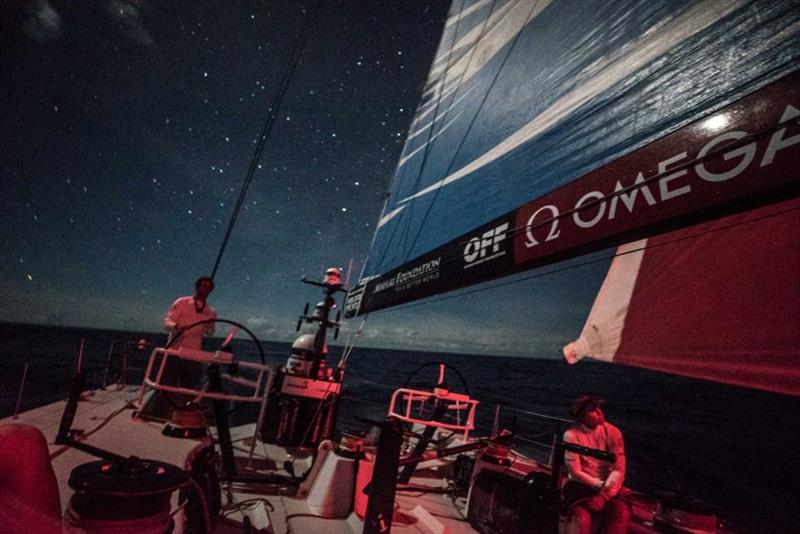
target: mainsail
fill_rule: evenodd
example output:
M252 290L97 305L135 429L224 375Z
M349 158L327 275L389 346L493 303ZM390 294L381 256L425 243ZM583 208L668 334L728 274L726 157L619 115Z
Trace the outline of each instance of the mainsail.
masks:
M724 0L711 2L614 0L589 4L549 0L454 0L420 105L411 127L368 258L364 277L349 295L345 312L351 317L482 282L612 246L795 198L800 192L800 179L793 168L800 154L800 3Z

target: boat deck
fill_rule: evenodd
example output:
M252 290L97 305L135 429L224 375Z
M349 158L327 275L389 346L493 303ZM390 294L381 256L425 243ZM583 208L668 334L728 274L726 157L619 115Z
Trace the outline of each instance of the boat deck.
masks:
M133 417L139 386L128 386L118 390L114 388L87 393L82 396L72 427L80 430L84 443L121 455L163 461L183 468L194 450L203 445L203 440L170 438L161 434L163 424ZM245 514L256 532L268 532L276 534L308 533L353 534L363 532L363 521L354 512L343 518L324 518L313 512L306 499L292 494L293 488L265 484L223 483L222 496L223 517L214 530L220 533L241 532ZM475 532L464 517L465 499L453 499L447 494L425 492L418 489L400 489L397 494L392 531L399 534L448 532L454 534ZM97 460L94 456L71 447L54 444L66 401L60 401L22 413L16 419L8 418L0 420L0 424L9 423L29 424L42 431L49 443L52 463L58 481L62 507L64 511L73 492L68 483L70 473L77 465ZM248 459L254 432L254 424L231 428L234 453L240 473L252 474L264 472L289 476L285 463L290 460L296 473L303 473L311 467L312 456L256 440L252 459ZM419 470L410 482L410 486L446 487L447 481L433 468ZM183 513L175 513L176 533L183 532ZM176 491L172 498L173 509L180 508Z
M346 512L321 514L318 502L311 504L312 480L323 480L324 476L311 474L300 484L294 476L312 471L313 451L292 449L262 442L254 437L256 426L252 423L231 428L231 440L238 473L242 475L278 475L283 481L259 482L223 482L221 490L221 516L212 532L223 534L244 531L245 522L250 522L253 532L280 534L354 534L363 532L364 520L352 509L353 480L339 487L329 479L319 484L335 500L344 499L346 504L335 507ZM138 385L83 393L71 428L80 430L81 442L122 456L162 461L187 470L193 454L208 447L210 438L182 439L162 435L164 423L134 418L139 389ZM454 497L446 461L435 460L421 463L407 486L398 485L391 529L394 534L463 534L476 532L466 519L466 495ZM20 414L16 419L8 418L0 420L0 424L11 423L27 424L39 428L48 440L52 464L58 481L62 510L66 510L73 492L68 483L70 473L77 465L98 460L93 456L68 446L53 444L67 401L59 401ZM629 532L640 534L653 533L654 502L633 500L633 520ZM533 469L543 469L536 461L520 455L513 455L513 462L507 466L482 465L482 469L499 470L521 478ZM173 492L171 502L176 534L185 533L185 511L178 492ZM559 530L563 532L564 520L562 516Z

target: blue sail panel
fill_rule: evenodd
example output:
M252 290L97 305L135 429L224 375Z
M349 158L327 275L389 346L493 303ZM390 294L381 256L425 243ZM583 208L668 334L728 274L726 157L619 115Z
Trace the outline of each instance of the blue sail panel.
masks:
M737 100L799 68L800 60L800 3L733 0L698 2L670 0L643 2L620 0L595 3L459 0L454 1L419 109L411 126L364 274L370 277L391 271L499 218L535 198L540 197Z

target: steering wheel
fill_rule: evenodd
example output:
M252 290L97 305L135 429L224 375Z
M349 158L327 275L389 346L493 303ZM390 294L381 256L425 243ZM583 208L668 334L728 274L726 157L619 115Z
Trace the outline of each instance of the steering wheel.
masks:
M169 348L187 331L191 329L209 324L218 323L222 323L230 325L235 328L240 329L247 333L251 340L254 341L259 353L261 364L266 365L265 352L259 340L252 331L240 323L226 319L215 318L203 320L194 323L182 330L168 342L165 348ZM168 391L161 391L161 393L172 407L176 409L180 408L180 403L176 403ZM233 413L241 408L246 402L240 401L232 406L227 412L229 414ZM236 331L232 328L225 340L220 348L224 348L231 340ZM234 366L238 363L234 357L233 360L229 365Z
M437 366L443 366L457 375L463 388L463 393L469 396L469 389L466 381L461 373L452 365L442 362L428 362L420 365L409 374L402 387L407 388L414 378L423 370L430 367ZM455 430L446 437L441 440L442 442L446 443L455 432ZM411 431L411 425L408 423L404 423L409 434L416 434Z
M449 364L442 362L429 362L419 366L413 371L409 375L403 385L403 388L407 388L413 378L421 371L426 368L434 366L443 366L455 373L458 377L464 389L464 394L469 395L469 391L467 383L459 371L454 367Z
M260 342L253 332L243 325L235 321L225 319L215 318L198 321L192 324L188 327L184 329L169 341L165 348L170 348L175 341L185 332L198 326L214 323L224 323L233 326L246 332L255 343L259 351L260 358L262 364L266 364L265 354L262 346ZM231 339L226 339L226 343L222 344L225 345Z

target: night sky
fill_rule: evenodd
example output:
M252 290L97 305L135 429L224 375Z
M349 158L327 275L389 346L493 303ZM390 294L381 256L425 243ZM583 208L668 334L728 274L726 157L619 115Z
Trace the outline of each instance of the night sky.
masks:
M94 2L1 0L3 41L0 80L0 236L0 321L151 331L160 330L163 313L175 297L192 293L194 278L210 273L262 129L313 2L158 2L117 0ZM302 276L319 277L327 266L353 264L353 281L357 278L444 24L448 2L407 1L366 2L323 1L308 30L309 36L216 277L216 289L210 298L220 317L245 323L264 339L288 340L294 336L294 322L304 303L320 298L315 290L298 282ZM603 275L602 265L576 269L454 299L369 316L362 345L559 358L559 347L577 336Z

